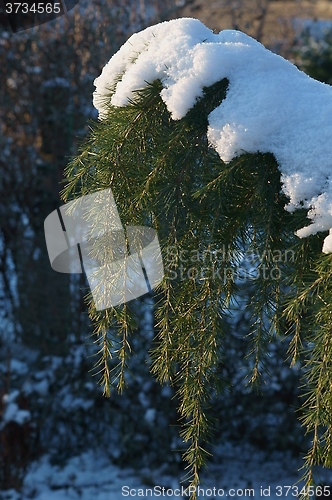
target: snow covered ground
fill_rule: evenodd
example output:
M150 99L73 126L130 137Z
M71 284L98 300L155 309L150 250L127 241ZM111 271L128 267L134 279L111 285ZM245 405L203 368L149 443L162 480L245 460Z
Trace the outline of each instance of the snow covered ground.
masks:
M10 362L12 390L3 398L6 404L2 418L3 424L10 421L22 424L27 421L34 423L37 417L33 412L36 398L40 405L53 408L42 418L48 424L41 428L41 440L50 449L53 445L53 455L58 459L61 446L56 447L58 441L68 450L84 440L85 452L70 459L61 466L51 463L50 455L46 455L40 460L30 464L20 494L13 490L0 492L0 500L63 500L70 499L93 500L117 500L126 496L122 494L122 487L127 486L139 495L138 489L146 490L158 486L166 491L156 490L154 497L177 497L181 490L180 480L184 474L181 469L178 476L171 477L165 473L167 465L153 470L148 467L142 447L142 464L139 471L114 465L110 456L118 460L123 435L110 422L110 415L105 405L101 407L96 404L92 405L98 386L91 380L83 361L91 358L94 345L74 345L66 359L55 356L44 357L45 369L34 361L36 353L17 344L12 344L13 352L21 354L21 359L12 358ZM295 488L287 493L286 486L292 487L300 478L302 474L299 470L303 462L300 456L296 459L284 453L268 454L249 446L236 447L227 442L214 448L208 471L202 473L202 488L205 492L205 498L217 500L224 497L241 498L245 497L262 498L261 487L267 494L270 486L269 499L294 498ZM144 425L153 425L155 430L160 432L160 410L150 406L156 403L156 396L151 396L151 384L141 373L146 353L141 351L140 356L134 357L132 369L140 386L136 404L127 392L120 398L124 406L117 407L119 412L129 411L144 416L139 425L137 433L144 434ZM90 428L93 418L98 418L98 410L106 426L103 431L103 443L107 442L106 451L92 451L91 442L95 442L97 436L95 427ZM146 340L150 337L153 320L150 300L147 296L144 311L144 336ZM14 386L20 387L21 393L30 399L31 420L28 411L19 407L19 395ZM79 426L79 407L84 410L87 420L86 428L82 423L82 431L73 435L73 426ZM81 385L87 390L75 391L75 381L82 378L82 370L86 371L88 383L81 379ZM332 485L332 470L322 470L321 480ZM161 400L165 402L173 396L169 386L163 386ZM271 407L272 429L278 430L280 414L274 415ZM184 448L179 437L170 445L172 449ZM0 374L5 376L8 363L4 360L0 365ZM242 376L240 370L233 382L238 387ZM256 433L260 428L258 424L252 427ZM51 412L56 422L49 421ZM93 437L86 435L89 427ZM138 336L136 349L142 340ZM109 427L109 432L105 435L105 428ZM54 437L52 441L49 436L50 431ZM77 411L77 420L72 418ZM178 454L174 452L174 463ZM129 380L129 390L133 381ZM152 496L148 490L146 497ZM62 430L65 421L67 428ZM272 378L271 385L276 383ZM134 421L129 420L131 427ZM67 375L61 373L62 368ZM154 434L148 434L153 439Z
M27 500L32 498L38 500L62 500L66 499L97 500L118 500L122 498L138 496L145 497L182 497L180 477L171 477L164 475L162 469L154 470L142 467L139 473L131 469L122 469L110 463L106 456L90 450L69 460L66 465L62 467L51 465L47 456L32 464L26 476L21 494L11 489L0 493L0 499L5 500ZM208 471L202 475L201 491L199 496L214 499L225 497L240 498L244 497L259 498L267 497L273 500L280 498L295 497L296 489L295 484L302 476L298 470L301 465L301 459L296 460L284 454L274 454L269 456L250 447L240 448L226 444L214 451L219 465L211 464ZM332 471L322 470L320 472L321 480L326 484L332 484ZM287 486L294 488L287 490Z

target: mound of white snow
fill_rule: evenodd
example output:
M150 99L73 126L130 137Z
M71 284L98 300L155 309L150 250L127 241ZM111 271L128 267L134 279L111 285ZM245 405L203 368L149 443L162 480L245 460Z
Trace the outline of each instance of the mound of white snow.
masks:
M270 152L274 154L280 169L284 192L291 198L287 208L290 212L301 206L311 209L308 214L314 223L297 231L299 238L332 228L332 88L309 77L288 61L268 50L259 42L239 31L227 30L215 34L196 19L183 18L157 24L131 36L128 40L104 67L100 76L95 80L94 105L98 110L101 121L107 116L105 97L120 76L111 100L113 106L125 106L135 90L144 88L148 82L160 79L163 85L161 96L174 120L181 119L202 95L202 87L211 85L224 78L230 80L226 99L209 114L208 139L223 161L227 162L244 152ZM331 252L332 246L327 237L322 251Z

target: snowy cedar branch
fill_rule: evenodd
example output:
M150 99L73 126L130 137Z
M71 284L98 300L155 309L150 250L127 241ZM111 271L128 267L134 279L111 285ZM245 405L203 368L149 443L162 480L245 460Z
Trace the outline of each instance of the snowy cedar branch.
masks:
M332 225L331 167L332 89L311 79L287 61L265 49L260 43L237 31L224 31L216 35L195 19L179 19L151 27L132 36L112 58L96 81L94 102L100 113L100 121L93 124L79 155L71 161L66 170L67 184L63 192L64 201L111 187L123 225L149 225L157 230L166 269L165 278L155 293L156 336L151 354L152 372L162 384L168 380L176 388L183 425L181 436L189 445L183 456L188 463L188 476L191 485L199 485L198 473L208 454L203 447L212 428L209 407L214 393L229 389L221 374L225 353L224 340L231 333L228 319L244 285L237 273L243 254L249 251L261 257L257 264L258 275L251 283L246 306L251 314L251 349L248 355L251 362L248 384L257 385L266 370L270 342L288 339L290 363L302 365L305 394L302 420L308 432L313 434L312 445L306 458L304 477L308 486L313 483L313 465L321 463L331 468L332 452L332 344L331 319L332 315L331 256L323 254L331 249L327 231ZM89 309L100 348L101 381L108 396L116 381L118 390L123 390L130 351L130 335L134 334L135 320L129 304L97 312L91 299ZM226 246L228 258L215 258L212 272L206 274L206 263L198 259L194 264L198 274L194 280L180 276L180 255L220 255ZM280 255L276 263L270 255ZM287 260L288 251L295 257Z

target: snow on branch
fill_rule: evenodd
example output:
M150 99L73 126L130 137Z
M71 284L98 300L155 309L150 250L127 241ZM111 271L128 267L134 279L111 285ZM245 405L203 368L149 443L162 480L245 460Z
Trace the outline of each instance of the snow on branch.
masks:
M134 90L144 88L148 82L160 79L163 85L161 96L174 120L182 119L198 98L203 95L202 89L226 78L230 81L226 99L209 114L208 140L225 163L244 152L270 152L274 154L280 169L284 193L291 199L286 209L290 211L302 206L309 209L308 215L314 223L297 231L299 238L332 228L332 88L311 78L296 68L293 64L268 50L260 43L240 31L225 30L216 35L197 19L181 18L152 26L131 36L128 40L104 67L100 76L95 80L94 105L98 110L101 121L106 117L105 97L118 78L122 76L111 99L111 104L117 107L126 105ZM325 239L323 252L332 252L332 234Z

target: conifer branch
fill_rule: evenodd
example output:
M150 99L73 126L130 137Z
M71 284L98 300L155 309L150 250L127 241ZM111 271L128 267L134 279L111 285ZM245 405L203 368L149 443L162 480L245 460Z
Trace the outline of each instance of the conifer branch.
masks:
M305 462L307 485L313 482L313 466L319 462L331 467L332 418L331 407L332 344L329 327L332 317L331 258L321 257L322 234L300 243L294 232L308 220L302 209L292 214L283 210L288 200L281 192L280 170L273 154L245 153L225 164L207 141L208 114L224 100L228 86L228 80L223 80L203 90L203 95L181 120L173 121L160 95L161 81L155 81L135 93L128 105L116 108L110 104L111 91L106 100L108 115L102 122L91 124L90 133L77 158L73 158L66 169L67 184L62 193L64 201L111 187L123 225L148 225L157 229L165 266L165 278L156 291L156 334L149 353L152 360L151 373L162 383L170 382L176 389L182 426L181 437L188 447L183 455L190 484L197 487L199 483L199 472L209 455L203 444L207 442L212 428L209 414L209 405L213 392L223 392L229 387L221 376L222 359L226 355L224 341L230 330L227 322L242 285L236 273L243 253L250 250L257 255L256 268L261 273L258 278L250 281L246 295L248 308L252 315L251 383L255 383L267 368L270 344L289 335L290 341L288 353L293 367L298 362L304 364L305 386L307 390L303 423L309 433L313 434L312 445ZM99 367L105 396L109 394L114 382L121 393L125 386L125 371L129 371L130 339L138 325L128 304L119 307L98 313L91 304L89 311L99 347ZM221 255L224 246L230 254L211 263L207 272L203 260L198 258L194 265L196 277L182 276L181 255ZM294 251L295 261L277 261L278 278L274 279L270 272L273 268L272 254L287 249ZM102 245L95 250L102 252Z

